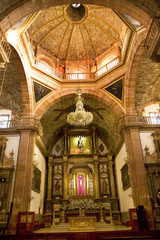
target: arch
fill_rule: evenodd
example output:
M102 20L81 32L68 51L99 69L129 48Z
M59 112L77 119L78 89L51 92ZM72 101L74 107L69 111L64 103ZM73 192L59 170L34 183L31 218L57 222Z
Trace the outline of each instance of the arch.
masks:
M31 114L31 101L30 99L31 97L29 93L29 90L26 77L22 63L20 58L18 54L14 48L12 46L12 51L11 56L16 67L18 75L20 80L20 84L22 96L23 113L23 115L24 117L32 115Z
M0 15L0 26L2 30L4 33L10 28L18 21L26 16L38 11L55 6L60 5L67 4L71 4L74 2L71 0L63 0L57 3L57 0L48 0L44 1L36 0L28 0L18 1L18 3L13 4L13 1L11 0L8 1L7 8L6 6L6 2L5 0L1 0L1 6L3 6L2 11ZM153 16L156 15L157 9L158 8L156 4L153 0L145 4L145 7L138 2L138 0L136 1L131 2L130 0L118 1L120 0L105 1L101 0L80 0L79 3L86 4L84 3L90 4L94 4L109 7L116 10L129 15L137 20L148 29L150 25Z
M35 110L34 114L36 118L40 119L47 110L54 104L60 101L65 98L69 98L73 96L75 99L75 89L71 89L67 90L62 90L51 95L42 102ZM122 109L114 100L104 93L102 91L90 89L83 89L83 93L82 96L87 95L92 95L92 98L96 98L111 108L119 117L123 115L124 115L124 111Z
M129 115L135 114L135 95L136 81L138 70L139 63L143 52L144 50L144 41L146 37L146 32L142 32L138 37L137 35L136 43L131 53L132 58L130 60L128 70L126 76L126 85L125 83L126 90L125 88L126 96L125 102L126 110L126 114Z

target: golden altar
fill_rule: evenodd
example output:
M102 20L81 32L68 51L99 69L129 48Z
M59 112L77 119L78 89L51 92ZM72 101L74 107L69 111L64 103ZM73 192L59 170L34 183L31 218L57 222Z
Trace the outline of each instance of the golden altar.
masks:
M83 230L81 229L94 230L95 228L95 223L97 220L98 219L94 216L76 216L74 217L70 217L68 218L70 225L70 230Z

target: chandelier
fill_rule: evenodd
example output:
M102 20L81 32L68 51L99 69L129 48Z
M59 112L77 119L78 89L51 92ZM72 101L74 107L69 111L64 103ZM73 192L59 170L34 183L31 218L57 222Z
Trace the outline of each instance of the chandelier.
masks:
M93 118L93 114L90 112L85 111L83 102L83 98L81 97L82 93L82 89L78 88L77 90L77 94L78 98L77 96L76 108L75 112L72 112L67 115L67 121L70 125L77 126L82 126L82 127L86 126L92 122Z

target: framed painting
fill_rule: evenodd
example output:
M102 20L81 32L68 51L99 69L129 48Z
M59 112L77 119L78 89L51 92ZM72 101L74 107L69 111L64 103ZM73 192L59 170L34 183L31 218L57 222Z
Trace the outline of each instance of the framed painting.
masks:
M37 167L33 167L33 171L32 186L32 190L38 193L40 193L41 179L41 172Z
M92 147L91 136L70 136L70 154L91 154L92 152Z
M123 189L124 191L130 187L130 180L128 172L128 166L129 165L125 164L124 165L121 169L121 177Z

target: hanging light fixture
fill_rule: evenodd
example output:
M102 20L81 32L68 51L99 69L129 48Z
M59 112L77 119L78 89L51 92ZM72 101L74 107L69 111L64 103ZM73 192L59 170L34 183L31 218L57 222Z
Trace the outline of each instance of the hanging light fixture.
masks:
M77 94L78 98L77 96L76 108L75 112L72 112L67 115L67 122L71 125L75 126L79 126L83 127L88 125L92 122L93 118L93 114L90 112L85 111L83 102L83 98L81 97L82 93L82 89L78 88L77 90Z
M93 118L93 114L90 112L85 111L83 101L82 94L82 90L83 89L79 88L77 90L77 97L76 108L75 112L72 112L67 115L67 121L70 125L83 127L88 125L92 122ZM79 74L79 55L78 38L77 41L77 49L78 67L78 76ZM76 20L77 18L77 8L81 5L79 4L72 4L72 6L76 8ZM78 78L79 80L79 75Z

